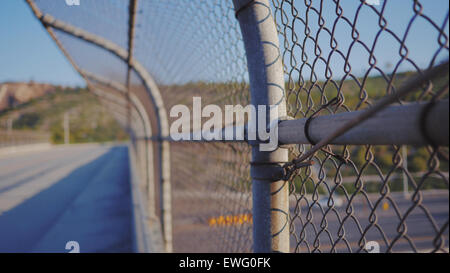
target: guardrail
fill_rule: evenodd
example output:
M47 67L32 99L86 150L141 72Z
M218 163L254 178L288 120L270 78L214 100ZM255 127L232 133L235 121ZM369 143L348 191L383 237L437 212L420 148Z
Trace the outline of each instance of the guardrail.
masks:
M0 131L0 149L8 147L13 147L33 144L48 143L50 142L50 135L46 133L29 132L23 131L19 131L13 130L15 131Z

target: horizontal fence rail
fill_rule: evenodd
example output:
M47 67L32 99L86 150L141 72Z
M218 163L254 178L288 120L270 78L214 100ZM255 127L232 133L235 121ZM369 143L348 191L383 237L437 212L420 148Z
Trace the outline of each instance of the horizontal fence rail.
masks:
M429 144L424 134L428 135L438 146L449 146L449 100L444 100L435 104L429 111L425 120L422 121L424 109L428 107L428 103L417 103L398 106L390 106L369 118L363 123L330 142L329 144L344 145L412 145L417 146ZM320 116L314 119L314 122L308 128L311 139L317 142L330 134L350 120L360 115L364 111L355 111L326 116ZM283 120L279 122L278 129L278 137L281 145L292 144L306 144L310 143L305 134L305 125L309 119L306 118L293 120ZM234 133L227 139L205 139L204 136L212 133L208 131L201 131L188 134L181 134L182 140L174 140L171 136L164 139L173 142L183 141L194 142L198 141L207 142L227 142L248 141L248 126L236 127L232 125L221 130L221 135L225 137L227 130ZM242 131L242 140L238 140L236 132ZM199 135L203 136L199 140L195 140L194 135ZM426 132L423 132L422 123L424 121Z
M413 145L417 146L429 144L424 134L428 135L437 145L444 146L449 146L449 118L449 100L443 100L434 105L429 111L424 121L422 119L424 110L428 105L428 103L417 103L399 106L390 106L369 118L364 122L329 142L329 144L346 145ZM342 126L348 121L358 117L362 111L355 111L326 116L321 116L314 119L309 126L309 135L314 142L318 142ZM292 120L280 122L278 135L280 143L285 144L306 144L310 143L305 134L305 125L308 119L304 119ZM422 131L421 122L425 123L425 133Z

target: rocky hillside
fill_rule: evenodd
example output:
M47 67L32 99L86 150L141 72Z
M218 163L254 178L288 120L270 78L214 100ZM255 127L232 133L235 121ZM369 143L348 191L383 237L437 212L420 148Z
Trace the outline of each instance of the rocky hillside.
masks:
M70 125L70 142L74 143L120 141L127 139L127 135L112 116L98 101L94 95L84 88L75 88L55 86L46 84L30 83L7 83L0 85L1 94L0 121L0 131L6 131L10 126L15 132L44 133L50 134L53 143L62 143L64 139L63 119L65 114L68 114Z
M20 83L6 83L0 84L0 111L25 103L35 98L37 98L49 93L55 92L56 88L55 86L48 84L35 83L33 82L24 83L18 82Z

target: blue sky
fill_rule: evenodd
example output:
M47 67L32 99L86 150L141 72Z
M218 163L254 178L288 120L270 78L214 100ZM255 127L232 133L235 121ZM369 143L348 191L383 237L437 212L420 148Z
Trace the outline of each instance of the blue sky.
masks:
M1 39L0 46L0 82L11 81L26 81L33 80L39 82L43 82L62 85L79 86L85 86L83 79L76 72L64 57L38 20L35 19L30 9L26 4L24 0L1 0L0 15L0 35Z
M413 0L388 0L386 4L386 8L383 14L388 23L388 28L393 31L401 40L407 32L405 43L408 49L408 56L421 69L427 68L439 47L438 41L439 33L425 18L418 17L411 23L409 32L407 30L413 15ZM396 64L400 62L399 71L415 71L414 66L407 62L401 61L400 50L400 43L385 31L379 36L374 49L374 55L377 61L377 66L387 74L392 73ZM365 6L360 11L356 21L356 28L359 33L359 40L364 42L371 49L380 29L379 22L379 16L369 7ZM449 8L448 0L422 0L423 14L429 17L440 27L445 23L444 31L448 37L449 24L446 18ZM369 68L369 52L357 43L352 49L349 60L353 73L358 76L364 75ZM351 27L342 20L336 24L335 37L338 44L338 48L346 54L350 45L353 41ZM301 65L301 57L302 51L308 56L307 62L312 63L315 58L315 44L309 39L302 50L299 45L293 48L293 54L297 62L297 68ZM333 29L334 23L337 18L334 1L324 1L324 10L322 15L325 19L325 26L329 29ZM340 5L342 6L344 15L353 23L355 19L356 11L360 4L360 0L341 0ZM330 67L333 72L333 78L340 79L344 74L344 59L337 54L333 54L330 63ZM298 19L292 24L292 11L285 7L286 15L299 38L300 43L304 42L305 25ZM330 45L330 36L322 30L317 42L322 50L322 56L328 57L332 51ZM313 12L309 12L308 23L312 36L315 40L319 29L318 23L318 16ZM298 17L306 18L307 10L303 1L295 1L295 6L298 11ZM319 79L325 79L325 65L322 61L315 65L315 73ZM441 50L435 61L439 62L448 59L448 50ZM303 78L308 80L311 74L310 69L306 68L301 73ZM321 1L312 1L314 7L319 11ZM284 60L289 65L291 55L287 54ZM372 76L380 75L377 71L372 70ZM291 41L291 32L287 31L288 40ZM293 72L293 79L297 78L299 73ZM382 5L374 6L380 12ZM284 43L283 37L279 38L282 46ZM386 3L384 0L379 0L380 4ZM281 20L280 13L278 13L278 20Z
M65 85L84 85L83 81L60 52L39 22L34 17L24 0L1 0L0 17L0 63L0 82L9 81L33 81ZM427 67L432 56L438 47L437 39L439 33L427 22L419 17L414 23L406 42L409 49L409 56L421 68ZM171 58L162 59L159 63L155 63L153 58L146 62L147 57L153 53L161 51L176 55L179 60L183 60L186 55L187 48L177 47L177 52L173 52L171 47L154 50L145 43L149 41L150 34L145 32L140 33L138 27L138 36L147 37L144 42L141 38L141 43L137 42L141 47L136 50L136 55L157 78L173 78L165 71L161 70ZM412 0L390 0L385 15L391 29L402 37L413 14ZM380 38L374 51L379 65L385 72L390 73L394 64L400 60L398 43L385 33ZM379 28L378 23L378 18L373 11L366 7L361 12L357 25L362 40L370 46ZM94 50L88 51L86 47L75 46L85 57L81 59L85 69L101 74L101 70L112 70L122 72L116 65L111 65ZM421 0L424 7L424 13L432 18L440 25L444 23L448 10L448 0ZM357 75L363 75L368 68L368 53L360 47L356 46L349 59L352 66L352 71ZM347 48L351 41L351 29L341 22L336 29L336 35L342 48ZM151 34L168 32L172 34L169 22L161 21L153 22L147 17L138 17L144 26L150 24L165 31L152 32ZM342 0L341 4L350 20L358 6L359 0ZM340 77L343 73L343 60L336 56L331 62L335 77ZM212 80L217 80L219 75L216 71L228 71L229 62L224 62L222 67L218 64L216 69L207 73ZM324 11L328 27L332 28L333 19L335 15L334 4ZM327 56L330 50L328 35L322 35L319 42L324 51L322 56ZM185 69L180 75L184 75L186 79L191 80L201 77L198 72ZM319 78L324 78L324 64L318 64L315 68ZM314 45L310 43L305 46L305 52L310 56L314 57ZM311 14L310 25L312 33L317 32L316 18ZM441 61L448 58L448 51L443 49L436 60ZM400 67L400 71L415 70L412 66L404 62ZM305 9L303 1L297 1L299 13L304 15ZM304 26L297 20L296 31L301 37ZM114 37L107 38L121 37L126 40L126 35L118 33L115 28L111 27ZM99 21L79 22L102 30L101 26L91 23ZM298 46L294 50L294 54L299 61L301 53ZM57 0L46 0L47 6L53 6ZM151 42L157 45L162 40L159 36ZM169 71L176 71L179 62L173 67L169 67ZM92 11L98 13L103 10L98 7ZM167 17L171 22L176 14L171 15ZM448 21L445 27L445 31L448 36ZM183 41L181 37L175 37L175 41ZM126 26L127 19L120 17L125 20L121 26ZM307 78L308 71L304 71L303 77ZM279 38L282 46L284 37ZM213 54L212 60L219 58ZM232 73L223 77L233 77ZM202 55L205 53L199 50L198 54ZM191 31L197 30L196 25ZM154 8L153 4L147 8ZM60 0L61 6L64 0Z

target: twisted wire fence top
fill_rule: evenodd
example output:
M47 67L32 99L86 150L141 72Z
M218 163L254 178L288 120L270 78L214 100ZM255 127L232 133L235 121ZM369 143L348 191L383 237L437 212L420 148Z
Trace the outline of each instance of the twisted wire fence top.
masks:
M329 115L368 108L379 99L396 91L404 81L448 59L449 51L448 1L382 0L378 1L348 0L269 0L277 27L283 61L288 115L293 118L311 118L321 108L319 115ZM366 252L369 241L376 241L382 251L448 251L448 147L372 146L329 146L314 154L314 166L297 169L290 179L290 212L291 250L295 252ZM200 96L203 104L232 105L249 105L249 80L242 36L231 0L140 0L138 4L133 49L133 56L154 78L161 92L167 113L176 104L192 105L192 97ZM174 143L171 147L174 242L174 251L250 252L252 244L252 219L249 147L246 143ZM67 6L64 1L34 0L43 13L105 39L128 51L129 15L129 1L81 0L81 6ZM127 82L127 63L109 51L58 30L54 30L57 38L81 69L124 86ZM448 77L436 79L401 99L397 103L427 102L439 99L448 99ZM142 80L132 72L130 90L138 95L146 92ZM308 144L289 147L291 160L301 156L310 148ZM110 88L98 82L90 86L110 93Z

